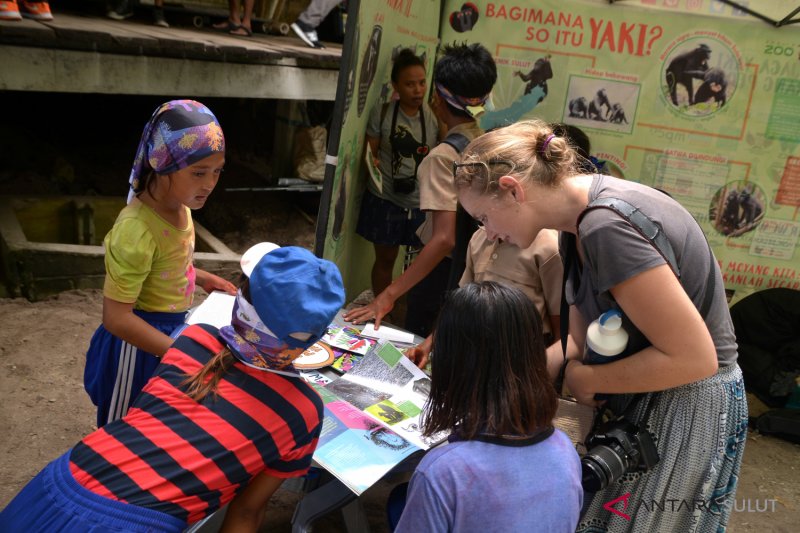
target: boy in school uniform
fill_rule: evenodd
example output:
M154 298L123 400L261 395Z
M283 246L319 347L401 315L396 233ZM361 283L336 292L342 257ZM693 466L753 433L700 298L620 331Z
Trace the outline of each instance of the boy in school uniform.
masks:
M478 43L468 44L455 44L446 46L434 69L434 94L431 107L441 121L447 126L448 134L444 141L432 149L430 153L420 164L417 174L420 192L420 209L426 212L426 220L418 232L424 246L410 266L369 304L352 310L344 315L345 320L358 323L373 319L377 329L383 317L392 310L397 299L408 292L406 329L421 336L427 336L440 307L447 286L451 268L450 254L455 244L457 200L457 192L453 179L453 164L464 145L482 133L475 117L487 100L497 77L495 63L488 50Z

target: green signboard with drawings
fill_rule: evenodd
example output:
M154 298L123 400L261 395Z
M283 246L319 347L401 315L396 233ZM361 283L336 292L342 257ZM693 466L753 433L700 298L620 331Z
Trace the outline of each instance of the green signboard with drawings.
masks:
M431 22L439 19L439 1L362 2L359 14L358 63L352 73L352 94L344 122L335 187L346 182L347 191L333 198L325 255L342 265L349 289L360 290L368 287L371 249L353 233L363 178L359 172L368 107L385 98L392 47L411 44L427 54L429 70L437 43L480 42L490 50L498 66L498 81L492 94L491 107L480 119L484 129L530 118L573 124L584 130L591 138L593 155L605 162L609 173L664 189L681 202L702 226L719 260L731 304L755 291L773 287L800 289L800 259L797 252L800 229L800 24L775 27L720 2L709 0L644 0L610 3L600 0L551 0L504 2L449 0L443 2L440 28Z

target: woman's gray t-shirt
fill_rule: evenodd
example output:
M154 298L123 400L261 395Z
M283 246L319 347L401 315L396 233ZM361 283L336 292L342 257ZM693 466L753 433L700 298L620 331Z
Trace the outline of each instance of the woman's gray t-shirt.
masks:
M681 275L681 284L697 308L701 307L709 280L709 268L714 268L713 300L704 320L715 343L720 367L732 364L737 360L737 347L720 270L716 259L712 259L704 233L688 211L665 193L638 183L596 174L589 192L589 203L598 198L618 198L631 204L663 229L674 251ZM599 208L587 212L578 226L579 241L584 253L584 263L580 273L570 272L565 293L569 304L575 304L588 324L615 304L609 289L638 274L667 262L651 243L619 215L608 209ZM650 344L625 316L623 324L629 334L628 353L635 353ZM562 235L562 257L565 252Z

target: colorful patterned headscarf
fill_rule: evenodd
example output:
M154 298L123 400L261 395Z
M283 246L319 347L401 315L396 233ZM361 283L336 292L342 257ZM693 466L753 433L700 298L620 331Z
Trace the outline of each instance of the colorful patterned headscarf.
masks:
M193 100L174 100L163 104L157 108L145 126L136 154L129 179L130 187L127 202L130 203L137 193L141 192L140 187L146 174L152 171L159 175L177 171L193 164L217 152L224 152L225 148L224 136L219 123L214 115L205 105Z
M264 324L254 307L247 301L239 289L234 305L232 316L231 325L220 328L220 335L225 341L235 356L246 365L263 370L270 370L277 373L295 377L299 374L290 363L303 353L309 343L295 342L303 347L290 346L284 341L279 340L275 334Z

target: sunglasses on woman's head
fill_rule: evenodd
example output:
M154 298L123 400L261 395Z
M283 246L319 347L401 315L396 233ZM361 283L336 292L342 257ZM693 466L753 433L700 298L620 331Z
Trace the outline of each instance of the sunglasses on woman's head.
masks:
M511 161L493 158L486 161L480 161L466 162L460 163L453 160L452 167L453 176L456 177L459 169L466 168L468 172L480 171L481 168L486 171L485 175L488 179L490 167L504 166L508 169L496 169L496 172L502 175L512 172L515 166Z

